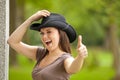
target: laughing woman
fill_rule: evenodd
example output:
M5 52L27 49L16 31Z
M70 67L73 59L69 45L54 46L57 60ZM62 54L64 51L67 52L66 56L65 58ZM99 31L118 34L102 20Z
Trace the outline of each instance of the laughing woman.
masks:
M80 36L78 36L78 41L77 50L78 54L74 59L71 55L70 43L74 42L77 36L76 37L76 33L73 27L67 23L65 19L62 15L55 13L50 13L49 11L45 10L41 10L34 14L30 17L14 31L11 35L8 40L8 44L15 50L19 53L24 55L25 56L34 60L36 60L36 64L33 70L32 74L33 80L69 80L70 75L79 71L81 68L83 64L84 60L87 56L88 54L86 46L83 44L82 43L82 37ZM31 31L32 30L34 30L40 32L41 36L41 40L45 48L42 48L38 46L33 46L26 44L22 42L22 39L26 31L30 26ZM41 23L36 23L32 24L32 22L42 19Z

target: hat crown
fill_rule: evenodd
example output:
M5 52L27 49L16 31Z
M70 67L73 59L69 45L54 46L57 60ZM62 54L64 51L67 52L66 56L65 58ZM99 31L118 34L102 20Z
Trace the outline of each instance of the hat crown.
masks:
M56 13L51 13L50 16L46 17L43 17L42 22L41 20L41 24L43 24L49 21L57 21L66 22L65 18L61 15Z

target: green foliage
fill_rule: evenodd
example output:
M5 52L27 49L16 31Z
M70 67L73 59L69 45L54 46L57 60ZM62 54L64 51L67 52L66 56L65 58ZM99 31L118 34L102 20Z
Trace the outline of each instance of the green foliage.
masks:
M80 70L82 71L78 73L80 74L74 74L71 78L70 80L109 80L113 79L114 74L114 70L110 69L112 68L104 67L99 67L97 68L93 69L95 70L90 70L86 69Z

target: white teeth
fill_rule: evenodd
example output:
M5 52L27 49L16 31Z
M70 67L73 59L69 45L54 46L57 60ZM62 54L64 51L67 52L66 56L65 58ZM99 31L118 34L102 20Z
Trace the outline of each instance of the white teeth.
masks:
M51 41L52 40L48 40L46 41L44 42L46 43Z

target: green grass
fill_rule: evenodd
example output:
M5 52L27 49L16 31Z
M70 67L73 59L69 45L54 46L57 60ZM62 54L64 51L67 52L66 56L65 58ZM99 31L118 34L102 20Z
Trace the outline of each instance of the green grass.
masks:
M24 66L22 70L22 68L10 68L9 76L9 80L32 80L31 75L31 69L27 68L24 68Z
M88 50L89 52L89 56L85 61L85 63L83 67L80 72L76 73L78 74L73 74L70 79L71 80L110 80L114 77L115 73L112 67L111 68L113 60L112 55L109 51L102 50L100 49L96 49L93 48ZM9 70L9 80L32 80L31 74L33 67L35 63L31 61L20 55L18 56L19 62L19 66L15 67L10 67ZM74 48L73 50L74 54L75 54L74 57L76 54Z
M93 70L85 69L81 70L78 74L74 74L71 78L71 80L111 80L114 76L114 70L110 69L112 68L105 67L107 68L103 67L98 67L100 68L91 69Z
M35 63L34 62L27 59L26 57L19 55L18 57L19 65L17 66L13 66L9 68L9 80L32 80L32 78L31 73Z

